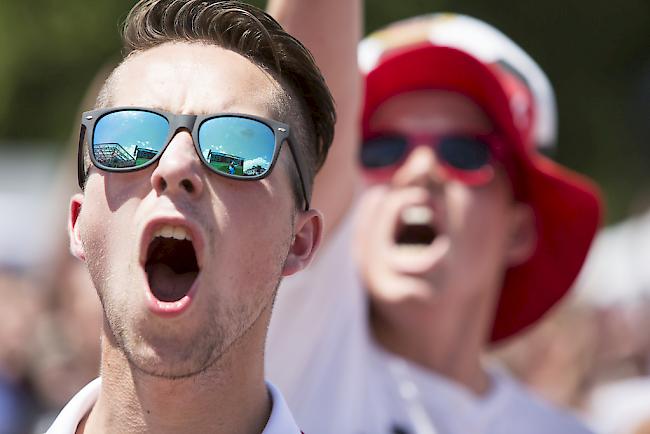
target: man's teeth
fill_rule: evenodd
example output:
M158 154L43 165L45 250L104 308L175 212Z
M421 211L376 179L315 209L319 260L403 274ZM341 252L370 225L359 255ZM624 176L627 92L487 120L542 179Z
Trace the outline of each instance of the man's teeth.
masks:
M179 240L187 240L191 241L191 237L188 231L184 227L180 226L165 225L157 230L154 234L154 238L159 237L167 238L171 238Z
M404 209L401 213L400 217L403 223L407 225L431 225L433 218L433 211L429 207L423 206L412 206Z

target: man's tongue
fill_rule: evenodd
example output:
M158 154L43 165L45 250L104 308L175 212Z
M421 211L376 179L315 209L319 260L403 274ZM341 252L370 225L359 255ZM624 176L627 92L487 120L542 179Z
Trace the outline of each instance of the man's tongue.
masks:
M158 300L165 302L174 302L179 300L185 296L189 291L191 286L196 278L198 273L193 271L177 274L169 265L162 263L147 264L146 270L148 277L150 287L153 294Z

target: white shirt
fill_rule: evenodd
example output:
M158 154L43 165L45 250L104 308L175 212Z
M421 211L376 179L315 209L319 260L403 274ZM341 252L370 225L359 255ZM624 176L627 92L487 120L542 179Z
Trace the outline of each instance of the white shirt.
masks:
M101 386L101 378L97 378L87 385L71 399L67 405L62 410L46 433L47 434L74 434L81 420L91 409L98 398ZM266 384L272 400L272 411L266 426L262 434L300 434L301 432L297 426L287 405L278 389L268 382Z
M484 398L477 397L463 387L384 351L375 344L368 327L366 295L352 258L353 217L348 215L308 270L285 279L279 289L267 341L266 363L267 375L283 392L296 419L307 434L547 434L581 434L590 432L571 416L533 397L503 371L489 368L493 388Z

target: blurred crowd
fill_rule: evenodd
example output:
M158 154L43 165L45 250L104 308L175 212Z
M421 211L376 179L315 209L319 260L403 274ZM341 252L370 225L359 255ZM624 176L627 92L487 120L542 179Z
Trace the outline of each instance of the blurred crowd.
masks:
M70 256L63 233L64 221L59 217L66 211L60 205L39 211L38 224L48 223L47 239L33 240L34 245L20 247L37 251L32 255L24 255L27 259L4 264L0 271L0 291L4 301L0 306L0 422L0 432L4 434L43 432L59 410L79 388L98 375L100 342L98 332L101 326L101 309L84 265ZM30 230L27 220L5 226L4 239L15 238L14 234ZM35 201L51 195L60 195L55 182L47 191L34 191L24 194L23 199ZM24 174L32 173L28 163L20 168ZM2 206L13 207L17 205L7 198ZM18 249L12 249L7 254L18 253ZM59 164L53 160L49 164Z
M67 199L76 189L75 179L76 143L62 155L49 154L33 148L4 155L0 177L4 186L0 192L2 210L27 209L29 214L8 212L4 214L0 262L0 291L7 302L0 305L0 434L44 433L58 412L78 390L99 374L100 348L99 332L102 322L101 307L84 264L70 255L66 230ZM80 104L84 106L94 104L99 88L108 75L108 70L104 67L98 73ZM15 183L16 176L26 177L28 183ZM77 135L75 119L72 135Z
M101 326L101 313L96 295L90 290L91 286L84 267L68 258L64 250L58 254L66 259L57 272L57 278L49 283L38 277L9 270L3 271L0 280L0 289L5 301L2 305L2 325L0 333L2 348L0 355L0 432L5 433L43 432L58 411L79 388L98 375L99 357L99 344L98 331Z
M498 343L486 352L485 357L499 361L534 393L555 404L571 411L597 432L639 434L650 433L650 285L650 268L644 265L650 257L650 213L631 217L627 220L602 230L597 237L581 273L570 293L537 323L522 333ZM48 205L38 212L40 224L48 227L19 247L36 253L23 255L8 243L0 259L0 293L4 302L0 304L0 434L25 434L45 431L57 413L79 389L99 374L100 352L99 330L102 326L101 306L84 265L69 254L65 218L68 197L74 188L76 142L61 162L47 156L48 165L53 168L50 181L18 194L9 187L0 187L0 205L11 212L19 207L17 200L45 201ZM13 234L33 231L34 222L18 217L0 229L0 238L11 239ZM92 107L99 86L108 74L102 70L91 87L81 107ZM18 170L28 172L42 169L31 167L35 159L26 158L17 161ZM0 173L0 185L9 186L11 182Z

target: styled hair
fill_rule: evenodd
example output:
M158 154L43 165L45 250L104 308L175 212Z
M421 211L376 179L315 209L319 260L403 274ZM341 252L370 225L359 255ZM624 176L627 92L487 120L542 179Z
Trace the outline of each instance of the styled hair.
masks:
M283 30L279 23L269 15L255 6L236 0L140 0L128 14L123 31L124 59L136 53L170 42L198 42L216 45L242 55L277 80L283 91L275 102L280 120L291 125L294 149L306 164L307 173L302 173L307 189L311 191L315 174L322 167L333 139L336 116L333 99L322 75L309 51L296 39ZM98 97L98 106L109 106L111 77ZM291 171L296 198L302 197L297 170Z

